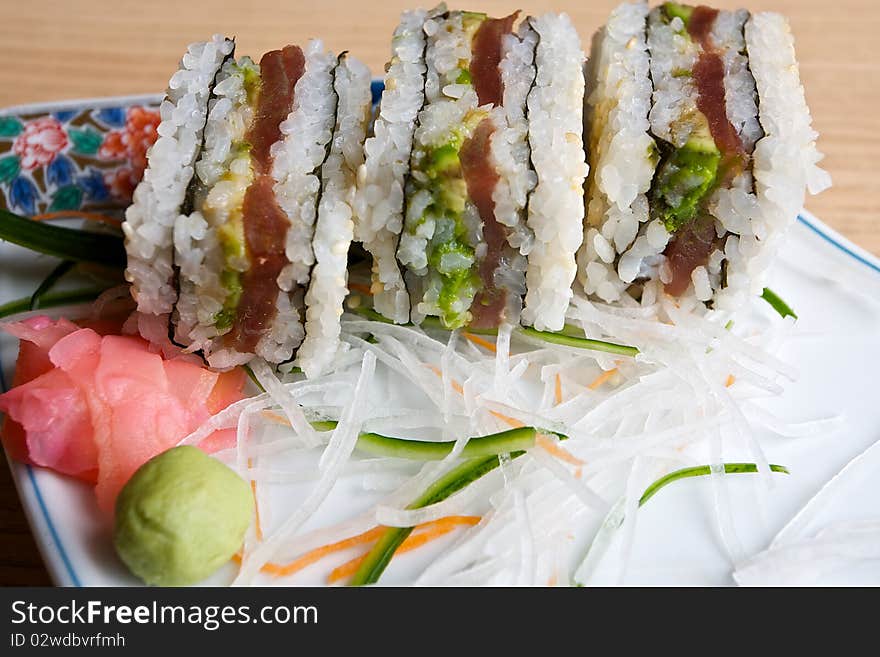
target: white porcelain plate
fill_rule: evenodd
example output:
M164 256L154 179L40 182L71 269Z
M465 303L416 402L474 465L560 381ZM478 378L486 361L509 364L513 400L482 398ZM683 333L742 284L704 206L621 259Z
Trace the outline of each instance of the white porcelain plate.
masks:
M766 504L756 507L755 488L740 478L730 477L733 521L747 557L758 553L848 463L880 440L880 396L876 379L880 373L880 260L842 237L805 211L791 230L772 271L769 285L798 312L797 326L778 356L797 367L800 377L767 406L780 416L798 421L839 414L844 421L831 432L799 439L759 436L769 461L789 466L790 476L776 476ZM641 510L625 583L651 585L732 585L734 568L719 536L710 484L702 478L682 481L666 488ZM114 555L107 521L98 513L90 487L43 469L10 463L20 498L51 576L58 585L88 586L137 584ZM798 527L799 537L805 540L838 527L880 527L880 449L878 445L850 468L811 507L808 524ZM0 303L30 294L56 261L0 242ZM880 555L876 549L842 555L808 582L822 584L880 584ZM430 549L395 558L382 583L401 584L411 580L433 555ZM2 334L0 344L4 390L13 373L16 341ZM758 583L796 582L780 573L759 576ZM303 572L303 584L321 583L324 571ZM343 513L346 497L335 494L329 501ZM229 571L212 578L211 583L228 582Z

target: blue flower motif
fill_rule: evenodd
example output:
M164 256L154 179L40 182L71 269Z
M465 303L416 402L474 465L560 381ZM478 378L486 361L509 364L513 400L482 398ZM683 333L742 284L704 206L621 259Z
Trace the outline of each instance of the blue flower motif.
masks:
M27 215L32 215L36 213L36 200L38 195L38 191L36 187L29 177L18 175L12 182L9 193L9 199L12 207L20 210Z
M58 187L69 184L72 180L76 170L74 163L67 157L59 153L46 168L46 179L49 184Z
M116 127L124 127L126 120L126 110L121 107L107 107L93 113L93 117L107 126Z
M77 178L77 184L82 189L86 199L95 202L106 201L109 197L109 192L103 178L102 172L94 168L89 168L86 174L82 175Z
M52 113L52 116L62 123L67 122L78 114L78 110L66 110L62 111L59 111Z

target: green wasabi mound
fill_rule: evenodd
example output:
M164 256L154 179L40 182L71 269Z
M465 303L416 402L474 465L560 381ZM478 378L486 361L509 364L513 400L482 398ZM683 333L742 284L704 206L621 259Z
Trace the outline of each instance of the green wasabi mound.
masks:
M148 585L179 586L196 583L206 578L232 557L242 544L245 532L251 521L254 505L251 489L247 483L228 467L193 446L180 446L168 450L154 457L139 468L123 488L117 499L115 513L114 542L117 553L130 570Z

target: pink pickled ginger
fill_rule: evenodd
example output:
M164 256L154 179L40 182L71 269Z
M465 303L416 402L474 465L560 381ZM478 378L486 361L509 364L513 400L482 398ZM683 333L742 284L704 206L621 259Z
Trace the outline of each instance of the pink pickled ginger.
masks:
M148 342L136 336L103 335L63 319L55 321L43 316L4 324L0 328L20 338L20 351L12 390L0 395L0 410L8 415L2 429L3 445L11 457L95 483L98 503L104 511L112 511L117 493L141 464L173 446L221 409L242 398L245 375L240 369L220 374L203 367L197 358L188 356L166 359L152 351ZM201 446L210 451L234 444L234 431L227 430L210 435Z

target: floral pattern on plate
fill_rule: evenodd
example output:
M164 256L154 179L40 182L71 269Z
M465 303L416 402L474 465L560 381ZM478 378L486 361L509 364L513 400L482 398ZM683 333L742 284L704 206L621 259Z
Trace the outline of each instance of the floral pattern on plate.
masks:
M90 210L115 210L127 206L146 166L146 152L155 140L160 119L158 106L146 103L99 107L62 108L51 112L33 112L0 116L0 206L27 216L56 212Z

